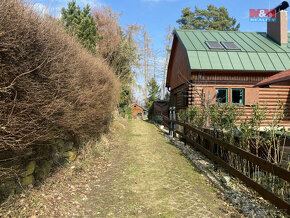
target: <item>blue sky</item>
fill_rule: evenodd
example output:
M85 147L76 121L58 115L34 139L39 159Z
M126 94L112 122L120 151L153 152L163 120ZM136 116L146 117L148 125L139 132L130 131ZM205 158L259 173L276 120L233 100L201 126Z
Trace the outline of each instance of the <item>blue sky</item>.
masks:
M77 4L83 6L88 3L93 7L100 5L110 6L116 13L122 13L120 22L123 27L124 25L137 23L142 25L146 25L148 33L152 37L155 48L162 50L164 46L163 41L166 27L170 24L177 27L176 20L180 18L182 9L186 7L191 7L193 10L195 5L202 9L206 9L207 5L212 4L219 7L224 6L228 9L230 16L235 17L241 24L240 31L266 31L266 23L262 22L262 23L255 22L253 23L249 22L249 9L258 9L273 8L283 1L281 0L189 0L115 0L77 0ZM48 6L49 12L55 16L59 16L61 7L66 7L69 0L34 0L36 7ZM289 14L288 23L288 30L290 30Z
M121 26L125 27L129 24L137 24L146 26L147 31L153 40L154 49L159 51L158 56L160 62L165 59L162 56L164 50L164 38L166 34L166 26L171 25L178 28L176 20L180 18L182 9L186 7L190 7L194 10L195 5L202 9L206 9L208 4L212 4L218 7L225 6L228 10L231 17L235 17L240 24L241 24L240 31L245 31L266 32L266 22L249 22L249 9L266 9L273 8L282 2L282 0L77 0L77 4L83 7L88 3L92 8L104 5L105 6L110 6L114 12L122 14L120 21ZM62 7L67 7L67 3L72 0L34 0L35 8L39 10L46 8L50 14L56 17L60 17L60 12ZM159 84L161 84L162 72L160 72L157 78ZM142 77L137 79L137 83L145 85ZM290 29L290 14L288 17L288 32Z

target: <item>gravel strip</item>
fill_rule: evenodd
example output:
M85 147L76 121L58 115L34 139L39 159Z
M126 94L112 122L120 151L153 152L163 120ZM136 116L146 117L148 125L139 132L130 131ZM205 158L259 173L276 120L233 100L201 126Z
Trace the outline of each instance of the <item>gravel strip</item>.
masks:
M191 146L182 142L177 139L179 138L174 138L168 135L168 130L161 125L157 125L161 130L165 132L164 135L172 144L180 149L191 162L208 180L213 186L219 190L219 194L233 206L242 214L247 217L255 217L259 218L270 217L288 217L288 216L260 196L253 190L247 187L238 179L232 176L228 173L222 168L209 159L199 151Z

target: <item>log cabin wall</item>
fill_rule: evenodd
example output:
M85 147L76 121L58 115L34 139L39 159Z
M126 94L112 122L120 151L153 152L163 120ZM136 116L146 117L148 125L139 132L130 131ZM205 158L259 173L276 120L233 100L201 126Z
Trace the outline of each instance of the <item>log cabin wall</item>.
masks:
M277 110L277 106L278 102L284 103L285 104L284 115L285 116L281 123L281 125L290 127L290 86L274 85L270 85L270 88L259 88L259 103L262 104L266 104L267 106L267 117L268 123L271 119L272 121L272 116Z
M254 85L260 81L266 78L275 74L277 72L264 72L260 73L250 72L248 73L242 72L193 72L191 74L192 82L199 83L218 83L239 84L249 84Z
M186 83L184 84L179 86L171 91L170 98L170 106L175 106L177 110L184 109L185 109L189 106L186 103L185 101L184 103L185 97L187 102L189 99L189 98L188 94L184 94L188 92L189 85L190 87L191 85L190 83Z
M216 88L228 88L228 103L231 103L231 90L234 88L240 88L244 89L244 105L239 107L245 111L245 115L241 117L241 120L246 119L249 117L252 111L251 105L257 103L267 106L266 121L262 123L262 126L269 126L269 124L273 119L273 115L278 113L277 110L279 101L285 104L284 118L281 122L281 126L284 126L290 129L290 84L284 84L272 85L268 88L253 87L257 82L275 73L259 74L237 74L205 73L197 78L193 72L192 74L194 79L187 83L177 87L171 91L170 105L175 106L175 98L177 98L176 105L177 110L186 108L189 106L200 106L205 100L211 104L215 104L216 100L215 98ZM188 98L186 104L184 104L184 97ZM185 97L183 93L187 93Z

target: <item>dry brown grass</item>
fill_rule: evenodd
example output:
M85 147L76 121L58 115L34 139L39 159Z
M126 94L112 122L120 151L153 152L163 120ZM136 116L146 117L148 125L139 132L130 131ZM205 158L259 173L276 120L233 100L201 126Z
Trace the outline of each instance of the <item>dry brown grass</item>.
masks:
M104 130L110 119L111 113L115 108L118 98L119 84L112 71L101 58L96 58L90 54L77 42L67 34L55 19L38 15L28 6L21 1L13 0L0 0L0 7L0 136L0 154L7 150L13 150L12 159L20 159L30 154L35 146L40 146L38 142L44 142L56 137L80 139L95 136Z
M0 217L241 217L232 206L220 199L214 188L208 185L204 177L199 174L177 147L171 145L167 139L163 137L154 125L138 120L125 121L119 118L111 127L110 134L104 136L98 143L92 156L82 159L82 155L67 169L62 169L47 180L37 189L29 190L21 195L17 195L5 202L0 210Z

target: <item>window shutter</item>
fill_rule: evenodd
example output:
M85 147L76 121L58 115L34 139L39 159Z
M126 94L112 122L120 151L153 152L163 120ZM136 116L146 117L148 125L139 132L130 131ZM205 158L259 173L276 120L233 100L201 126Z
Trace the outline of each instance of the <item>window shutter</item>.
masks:
M245 88L245 105L251 105L255 104L259 102L259 88Z

